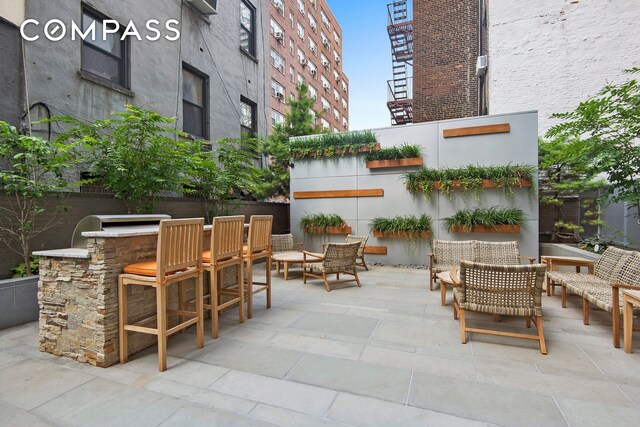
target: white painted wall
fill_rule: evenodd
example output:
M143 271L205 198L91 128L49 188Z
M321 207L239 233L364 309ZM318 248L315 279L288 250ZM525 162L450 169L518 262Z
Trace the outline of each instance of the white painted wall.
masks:
M536 109L539 113L539 131L541 135L557 121L549 118L552 113L572 110L581 101L595 94L607 83L619 83L626 79L622 70L640 66L640 0L537 0L533 1L511 0L488 0L489 32L489 112L493 114Z

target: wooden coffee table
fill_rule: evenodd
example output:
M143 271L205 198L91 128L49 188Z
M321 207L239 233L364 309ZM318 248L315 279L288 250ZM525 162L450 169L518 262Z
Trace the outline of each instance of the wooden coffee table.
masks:
M284 264L284 279L288 281L289 264L302 264L304 260L303 257L303 253L299 251L288 251L286 252L276 253L272 255L272 260L276 262L277 268L277 273L279 273L279 264L282 263ZM315 259L313 258L308 258L307 261L312 263ZM320 256L322 254L316 254Z
M448 271L442 272L437 274L438 279L440 279L441 299L441 305L444 306L446 305L446 290L447 286L455 287L459 285L459 272L457 268L455 268Z

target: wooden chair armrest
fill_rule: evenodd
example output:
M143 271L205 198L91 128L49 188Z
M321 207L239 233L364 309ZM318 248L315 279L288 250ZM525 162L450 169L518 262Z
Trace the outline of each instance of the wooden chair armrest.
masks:
M314 262L316 260L323 260L324 258L324 256L323 255L319 255L306 251L302 250L303 256L303 262L307 263L307 256L314 258Z
M532 264L536 263L536 258L528 256L520 256L519 258L522 260L527 260Z
M640 285L633 285L617 283L610 283L609 285L614 288L625 289L636 290L640 290Z

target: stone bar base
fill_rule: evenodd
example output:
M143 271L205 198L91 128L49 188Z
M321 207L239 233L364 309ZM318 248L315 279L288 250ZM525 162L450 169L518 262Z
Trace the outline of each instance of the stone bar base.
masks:
M110 237L88 238L88 257L64 257L40 255L40 279L38 285L38 298L40 311L39 328L39 350L101 367L107 367L119 362L118 299L117 278L125 265L155 258L156 254L157 234L127 237ZM153 287L128 286L129 323L133 323L156 313L156 293ZM130 332L129 353L133 354L157 343L156 336ZM169 296L169 306L177 306L177 286L171 286ZM188 296L193 296L194 280L184 282ZM211 231L205 231L204 245L208 247ZM170 318L170 325L176 320Z

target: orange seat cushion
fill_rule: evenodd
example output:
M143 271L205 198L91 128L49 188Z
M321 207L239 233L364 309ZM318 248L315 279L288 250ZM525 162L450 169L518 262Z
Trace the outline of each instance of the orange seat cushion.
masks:
M247 254L248 252L248 246L244 245L243 248L243 254Z
M203 262L206 263L210 263L211 261L211 252L210 250L207 250L203 251Z
M146 261L132 264L131 264L124 267L124 273L140 275L145 276L156 276L157 271L156 262L155 260Z

